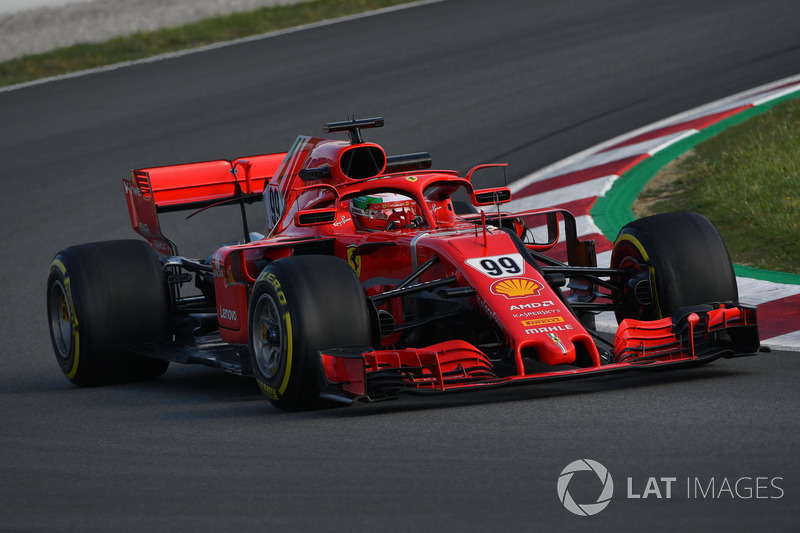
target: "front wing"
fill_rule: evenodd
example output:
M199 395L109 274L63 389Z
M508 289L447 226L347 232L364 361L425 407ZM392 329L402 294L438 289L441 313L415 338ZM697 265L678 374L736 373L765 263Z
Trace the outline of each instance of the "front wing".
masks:
M338 402L373 401L396 398L400 393L435 394L480 390L505 386L557 381L636 369L671 368L703 364L722 357L727 358L755 355L760 350L755 307L729 305L701 306L686 310L676 317L647 321L627 319L622 321L614 337L612 362L596 366L500 376L492 361L481 351L465 341L453 340L422 348L411 348L400 350L373 350L369 346L321 351L321 396Z

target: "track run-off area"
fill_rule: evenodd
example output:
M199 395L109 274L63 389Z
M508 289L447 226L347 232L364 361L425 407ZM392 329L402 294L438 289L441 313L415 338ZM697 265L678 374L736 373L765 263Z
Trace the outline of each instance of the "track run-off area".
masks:
M699 143L724 129L765 111L782 101L800 96L800 76L792 76L710 103L614 138L518 180L512 186L516 200L511 204L512 209L520 210L552 206L569 210L578 217L579 236L584 239L595 239L598 252L598 265L608 267L614 238L618 229L633 218L632 204L648 179L654 177L658 170ZM764 271L736 265L740 301L758 307L760 337L763 344L774 349L800 350L800 275ZM612 313L605 313L597 320L599 327L612 332L617 325Z

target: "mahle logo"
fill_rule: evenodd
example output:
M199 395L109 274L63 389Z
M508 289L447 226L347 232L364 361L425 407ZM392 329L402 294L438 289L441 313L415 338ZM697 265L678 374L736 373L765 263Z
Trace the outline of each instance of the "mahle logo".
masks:
M599 462L589 459L580 459L571 463L564 468L559 477L557 487L559 499L566 509L579 516L591 516L600 512L608 506L613 495L613 480L607 469ZM568 489L575 473L583 471L594 472L603 487L595 503L576 503ZM580 476L581 480L585 476Z

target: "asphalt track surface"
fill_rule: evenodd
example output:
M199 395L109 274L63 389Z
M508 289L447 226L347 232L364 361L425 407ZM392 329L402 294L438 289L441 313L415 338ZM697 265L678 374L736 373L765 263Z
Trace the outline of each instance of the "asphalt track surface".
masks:
M147 383L88 389L73 388L62 376L52 354L45 319L45 277L55 251L78 242L132 237L120 181L129 168L286 150L298 133L317 134L323 122L376 115L386 116L386 128L366 135L394 153L429 150L437 167L464 170L481 163L507 161L514 179L604 140L710 101L796 73L800 60L800 4L793 0L749 2L542 1L445 1L201 53L0 93L0 216L4 256L2 274L2 369L0 373L0 530L162 530L399 531L702 530L721 531L794 530L800 521L800 373L797 354L775 352L689 370L629 375L468 395L422 398L292 415L275 410L249 381L207 368L174 366L160 379ZM601 462L614 477L615 494L607 509L592 517L575 517L560 504L555 485L563 468L582 457ZM236 226L213 211L168 231L187 251L212 249L217 239L237 238ZM568 486L575 501L591 504L599 495L599 482L583 475ZM666 495L661 477L676 477L670 499L656 497L652 482Z

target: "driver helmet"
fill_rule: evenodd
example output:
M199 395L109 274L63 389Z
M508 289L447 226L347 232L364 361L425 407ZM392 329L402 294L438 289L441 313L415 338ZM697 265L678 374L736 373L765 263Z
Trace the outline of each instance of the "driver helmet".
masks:
M356 197L351 202L351 213L356 224L363 229L372 230L381 230L390 229L390 225L393 221L395 229L405 228L415 221L415 217L419 214L416 201L405 195L394 193L377 193Z

